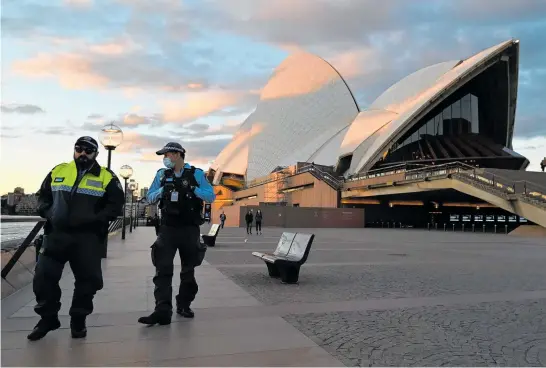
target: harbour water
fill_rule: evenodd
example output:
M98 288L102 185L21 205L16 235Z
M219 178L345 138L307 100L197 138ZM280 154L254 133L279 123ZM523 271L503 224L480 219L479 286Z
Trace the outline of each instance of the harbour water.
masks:
M23 218L26 216L10 216L9 221L5 221L4 215L1 222L0 234L1 244L2 249L12 248L18 246L22 241L29 233L35 225L36 223L35 219L27 218ZM15 221L18 220L14 217L24 217L20 220L24 221ZM42 230L39 234L40 234L44 231Z

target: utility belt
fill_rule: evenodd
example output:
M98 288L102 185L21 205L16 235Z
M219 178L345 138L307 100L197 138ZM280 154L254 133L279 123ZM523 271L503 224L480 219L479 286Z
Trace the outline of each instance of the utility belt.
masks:
M170 215L166 213L162 212L162 215L160 221L160 225L164 226L175 227L194 226L198 226L203 225L204 221L203 217L199 214L183 215Z

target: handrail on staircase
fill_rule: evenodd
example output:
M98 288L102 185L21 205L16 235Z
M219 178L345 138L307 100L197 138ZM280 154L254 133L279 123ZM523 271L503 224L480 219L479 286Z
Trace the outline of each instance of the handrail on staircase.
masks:
M336 188L340 188L342 184L342 181L337 178L336 178L331 174L322 170L318 167L312 164L307 164L309 165L305 165L297 170L297 173L314 172L319 174L320 178L327 182L329 182L332 186Z

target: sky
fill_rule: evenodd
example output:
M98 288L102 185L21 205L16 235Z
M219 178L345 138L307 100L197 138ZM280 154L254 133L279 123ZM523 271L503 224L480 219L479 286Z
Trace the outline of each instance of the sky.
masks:
M520 66L517 114L513 148L531 161L528 170L538 170L540 161L546 153L546 0L540 0L141 0L2 0L1 45L1 106L0 193L4 194L19 185L28 193L34 193L53 166L72 159L73 145L78 137L88 134L98 139L99 130L107 123L114 122L124 131L124 141L112 154L112 168L117 174L121 165L131 165L140 188L150 185L157 170L162 167L161 157L154 153L168 141L177 141L187 149L187 162L204 169L228 143L241 122L255 109L260 93L275 68L291 53L299 51L311 52L327 60L343 75L354 94L361 109L365 109L380 93L405 76L425 66L444 61L465 58L510 38L520 39ZM102 148L97 159L106 166L107 152Z

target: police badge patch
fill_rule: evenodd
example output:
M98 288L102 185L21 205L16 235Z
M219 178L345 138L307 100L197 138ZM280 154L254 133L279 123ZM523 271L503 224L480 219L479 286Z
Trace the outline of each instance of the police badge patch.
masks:
M117 185L120 190L123 190L123 188L120 181L118 179L117 181Z
M188 187L189 183L188 180L184 179L182 180L182 184L184 187Z

